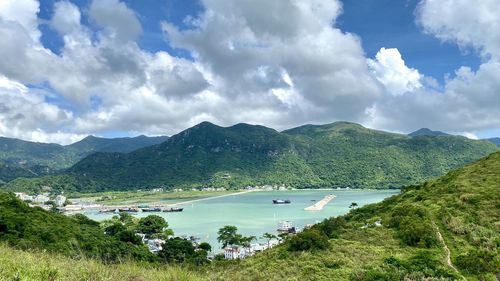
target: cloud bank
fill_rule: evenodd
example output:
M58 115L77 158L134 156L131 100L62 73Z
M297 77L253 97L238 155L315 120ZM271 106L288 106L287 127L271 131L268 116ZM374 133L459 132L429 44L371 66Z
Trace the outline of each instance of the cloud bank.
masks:
M498 1L490 0L482 1L471 7L469 2L457 0L421 1L416 12L416 21L423 31L441 40L475 50L483 62L477 71L463 65L442 85L404 63L404 55L389 46L384 46L374 58L367 58L361 46L361 38L336 28L336 20L343 10L341 1L242 0L237 3L219 0L203 0L204 12L196 18L186 18L187 30L165 21L160 23L167 43L173 48L189 52L190 58L179 57L168 51L149 52L136 43L144 30L135 11L119 0L91 1L88 7L79 7L68 1L55 2L50 23L43 23L37 16L40 4L34 0L0 2L0 44L0 135L38 141L72 142L86 135L113 132L156 134L172 134L205 120L227 125L240 122L255 123L282 129L305 123L323 123L341 120L359 122L374 128L398 131L408 131L421 127L468 133L483 129L500 127L500 36L493 28L500 25L500 16L493 12L500 9ZM59 53L55 53L41 43L40 24L46 24L62 38L64 44ZM83 23L83 14L88 17L89 25Z

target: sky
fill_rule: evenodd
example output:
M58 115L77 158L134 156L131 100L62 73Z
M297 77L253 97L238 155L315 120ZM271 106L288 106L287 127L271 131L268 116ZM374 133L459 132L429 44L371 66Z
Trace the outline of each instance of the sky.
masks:
M463 0L241 0L233 1L207 0L1 0L0 6L0 135L41 142L72 143L90 134L107 137L145 135L172 135L205 120L224 126L242 123L259 124L281 130L308 123L323 124L341 120L359 123L370 128L405 133L424 127L477 138L500 137L500 12L500 0L469 1Z

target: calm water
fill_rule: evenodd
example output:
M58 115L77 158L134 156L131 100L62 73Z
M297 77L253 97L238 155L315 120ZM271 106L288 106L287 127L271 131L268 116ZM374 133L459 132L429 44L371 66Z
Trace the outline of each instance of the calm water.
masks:
M335 190L308 191L302 190L298 191L261 191L235 195L182 205L185 211L177 213L155 213L165 218L177 236L183 235L200 237L202 241L208 242L215 248L219 246L216 240L218 229L225 225L234 225L238 227L240 233L260 237L266 232L276 233L278 222L286 220L291 221L293 225L301 228L307 224L318 222L328 217L341 215L347 213L352 202L356 202L360 206L381 201L385 198L399 193L399 191L391 190L347 190L343 191ZM321 200L324 196L332 193L337 196L320 211L303 211L304 208L315 203L311 200ZM96 212L89 212L85 214L94 220L101 220L111 218L113 214L100 214ZM285 199L290 199L293 203L284 205L273 205L271 200L276 198ZM136 213L135 217L142 217L153 213Z

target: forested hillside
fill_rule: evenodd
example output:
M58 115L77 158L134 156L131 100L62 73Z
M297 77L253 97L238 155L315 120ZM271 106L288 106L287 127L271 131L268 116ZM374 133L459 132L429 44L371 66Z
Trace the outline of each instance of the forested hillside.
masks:
M166 142L127 153L95 153L77 163L61 176L44 177L31 180L19 179L6 186L9 190L38 190L43 186L50 186L57 190L78 191L95 191L158 187L193 187L210 186L236 188L251 185L283 185L300 188L337 187L366 188L397 188L442 175L452 169L462 166L497 150L497 146L489 142L472 140L459 136L409 136L368 129L354 123L340 122L324 125L307 125L281 132L261 126L240 124L224 128L205 121L172 137Z
M69 145L64 146L57 144L29 142L17 139L0 137L0 184L21 177L28 177L28 178L52 174L62 169L68 168L83 158L95 152L114 152L127 153L148 146L158 144L167 140L169 137L152 137L140 136L132 138L111 138L111 139L89 136L79 141Z

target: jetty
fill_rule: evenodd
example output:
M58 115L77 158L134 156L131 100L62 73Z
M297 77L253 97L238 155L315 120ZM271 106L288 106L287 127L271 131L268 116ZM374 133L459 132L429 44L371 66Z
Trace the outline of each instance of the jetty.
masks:
M324 197L324 198L318 201L312 205L303 209L306 211L318 211L322 210L324 206L325 206L332 200L336 197L335 195L331 194Z

